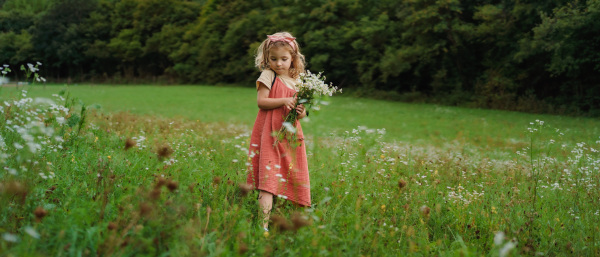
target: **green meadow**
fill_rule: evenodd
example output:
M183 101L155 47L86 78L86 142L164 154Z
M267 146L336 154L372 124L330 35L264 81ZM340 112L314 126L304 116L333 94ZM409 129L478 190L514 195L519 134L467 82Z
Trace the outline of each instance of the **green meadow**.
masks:
M483 148L487 151L506 150L512 152L528 142L527 129L534 120L542 120L554 128L568 132L563 139L572 142L581 142L592 143L599 139L600 131L600 120L594 119L477 109L462 108L423 104L413 104L346 97L342 95L329 99L330 104L322 107L320 111L310 117L310 121L303 124L305 131L318 137L355 129L359 126L386 129L386 139L411 143L441 145L453 141ZM98 104L102 112L127 112L134 114L189 119L208 123L219 122L252 126L258 109L256 105L256 91L251 87L179 86L111 86L77 85L68 87L70 94L89 105ZM48 97L61 91L66 86L55 85L46 87L29 87L29 95L33 97Z
M1 143L0 202L0 256L404 256L600 256L600 120L593 119L381 101L348 97L343 94L333 97L302 124L306 135L313 207L301 209L279 198L276 202L269 234L258 229L257 193L245 188L247 153L251 128L257 112L256 91L252 88L205 86L135 86L73 85L61 96L54 96L66 87L59 85L28 87L25 96L15 88L2 87Z

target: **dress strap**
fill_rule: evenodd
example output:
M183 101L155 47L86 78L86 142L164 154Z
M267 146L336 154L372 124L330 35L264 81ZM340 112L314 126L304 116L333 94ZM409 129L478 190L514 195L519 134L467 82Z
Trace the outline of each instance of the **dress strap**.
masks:
M277 73L274 71L273 70L274 74L274 78L272 82L271 88L272 88L274 84L277 77Z

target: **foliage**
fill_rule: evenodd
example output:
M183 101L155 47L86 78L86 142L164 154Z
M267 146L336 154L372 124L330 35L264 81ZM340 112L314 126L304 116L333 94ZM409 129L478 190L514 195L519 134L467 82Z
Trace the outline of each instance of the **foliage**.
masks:
M66 94L57 97L54 105L21 95L14 99L2 94L0 125L3 170L0 175L0 249L3 254L19 256L97 255L108 256L173 255L177 256L236 255L334 256L453 255L461 256L572 255L600 255L597 230L600 223L598 138L572 139L575 123L567 122L568 129L558 131L540 120L521 125L525 138L494 138L498 145L486 150L458 139L444 144L391 142L384 139L385 130L359 126L349 130L306 137L313 203L311 208L300 209L278 198L270 233L265 235L259 227L256 195L238 182L245 181L250 128L243 125L117 113L90 112L82 123L83 115ZM484 158L485 152L496 151L521 139L519 152L508 151L500 158ZM470 115L467 110L445 108L446 112L454 110L453 119L458 120ZM363 100L361 109L372 109L375 103ZM476 133L477 128L464 128L464 134ZM430 112L424 105L412 113ZM484 117L494 116L495 111L484 111ZM515 120L505 117L505 124Z
M222 1L156 0L62 0L40 1L7 0L0 11L0 35L3 49L0 62L15 64L29 58L54 65L47 72L47 77L83 80L155 79L159 78L188 83L232 83L252 85L257 75L251 61L257 46L267 35L279 31L289 31L296 36L312 70L324 70L335 84L365 95L375 95L381 91L392 92L396 99L420 101L425 97L444 104L537 112L570 113L598 115L600 89L597 82L599 65L597 37L598 33L598 0L500 1L449 0L445 1L423 0L333 0Z

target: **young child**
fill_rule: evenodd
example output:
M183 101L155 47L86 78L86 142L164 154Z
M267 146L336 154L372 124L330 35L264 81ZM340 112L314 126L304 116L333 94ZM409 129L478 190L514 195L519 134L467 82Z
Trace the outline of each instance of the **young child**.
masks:
M258 199L264 231L268 231L268 222L273 203L273 195L289 200L301 206L311 206L311 200L308 167L303 133L299 121L295 123L297 137L300 144L291 146L285 139L274 145L276 139L273 135L280 130L285 116L291 111L297 111L299 120L307 115L303 105L295 106L296 80L300 73L305 72L304 56L300 52L299 47L294 37L290 33L280 32L269 36L258 48L255 63L257 68L262 72L256 83L257 91L257 100L259 111L252 132L249 150L252 165L249 169L247 183L253 185L255 189L260 190Z

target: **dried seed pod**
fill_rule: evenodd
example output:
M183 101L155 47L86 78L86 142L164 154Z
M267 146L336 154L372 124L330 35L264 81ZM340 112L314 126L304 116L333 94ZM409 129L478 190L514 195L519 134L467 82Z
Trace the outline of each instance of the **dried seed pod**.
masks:
M39 206L41 207L37 207L34 211L34 215L36 216L36 220L39 222L48 214L47 210L43 209L43 207Z
M136 146L136 142L130 138L127 138L125 142L125 145L124 150L126 150L126 151L130 149L131 148Z
M401 189L407 186L407 182L405 180L401 179L400 181L399 179L398 185L400 189Z
M173 152L173 151L169 145L162 145L164 146L160 146L157 151L157 156L160 158L158 159L168 158Z
M297 213L297 212L293 214L291 220L294 227L294 230L297 230L305 226L311 225L308 219L303 216L299 213Z
M167 187L171 192L175 191L178 187L178 182L170 180L167 183Z
M242 195L243 196L247 196L249 192L251 192L253 188L253 185L245 183L241 183L237 185Z
M419 210L422 216L423 215L425 217L429 217L431 209L425 205L424 205L422 206L421 206Z
M274 215L270 217L271 222L273 223L276 228L282 231L288 231L293 229L293 228L284 217L278 215Z

